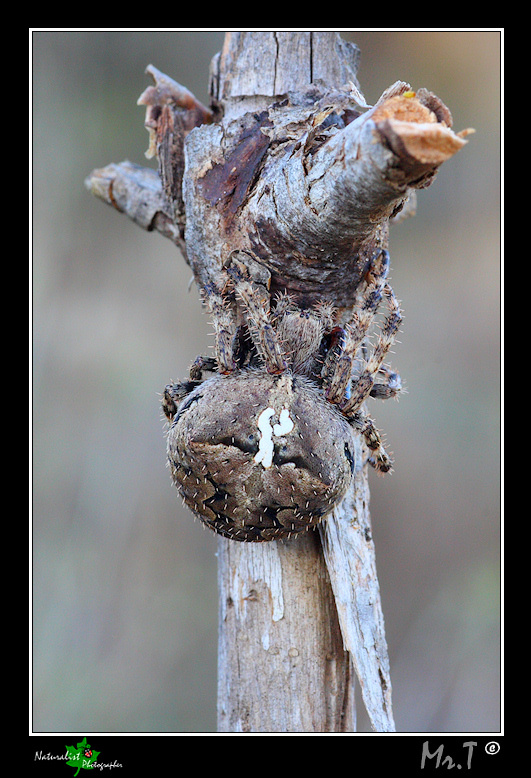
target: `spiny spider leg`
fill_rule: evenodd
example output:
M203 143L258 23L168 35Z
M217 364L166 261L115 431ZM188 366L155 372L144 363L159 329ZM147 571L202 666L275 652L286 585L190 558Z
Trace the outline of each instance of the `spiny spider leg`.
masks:
M383 399L396 395L400 389L400 377L382 364L393 342L402 320L400 309L393 292L386 280L389 267L389 253L382 250L374 259L367 276L366 287L359 310L355 312L345 329L337 327L332 330L329 350L325 359L321 373L326 398L337 405L352 425L360 431L372 453L368 462L379 471L386 472L391 469L392 463L382 444L380 436L371 418L360 409L369 395ZM358 377L352 382L355 361L357 357L380 305L382 297L386 298L389 311L381 329L376 347Z
M349 389L352 376L353 358L346 350L348 337L346 332L343 328L338 326L331 331L328 352L324 360L321 372L322 384L326 399L330 402L338 404L343 401Z
M217 363L214 358L200 355L194 361L190 367L189 372L189 379L181 382L169 384L165 387L162 397L162 409L167 419L171 421L177 412L178 407L184 398L198 386L203 382L203 371L212 372L217 372Z
M367 461L379 472L385 473L390 471L392 467L392 460L386 452L382 444L380 434L376 428L373 421L370 416L360 411L358 411L349 416L349 420L352 426L359 430L364 437L367 445L372 454Z
M367 275L366 287L362 303L359 310L355 312L344 330L339 327L332 331L332 342L321 372L326 397L331 402L338 404L342 403L348 392L352 375L353 364L357 351L366 336L370 326L379 307L389 268L389 253L383 249L374 258Z
M232 265L226 270L234 282L234 290L243 303L248 317L249 332L258 353L265 365L268 373L277 374L285 372L287 365L281 346L270 317L270 294L263 284L254 282L246 265L239 261L233 254Z
M398 302L391 287L386 283L383 288L383 293L386 298L389 309L389 313L381 329L377 344L366 365L365 369L355 383L351 396L341 407L342 412L348 417L357 411L370 394L376 381L376 377L382 367L383 362L393 343L402 321L402 316Z
M370 394L377 397L386 397L393 396L400 390L400 379L398 375L383 367L383 361L392 345L402 320L402 316L398 303L390 286L386 283L383 289L390 311L381 329L377 344L372 354L367 361L365 369L353 385L352 396L340 405L341 411L355 428L359 429L372 453L369 462L377 471L388 472L392 466L392 462L382 444L380 435L371 418L360 409L362 405ZM387 383L376 383L376 378L383 376L387 379Z
M169 421L173 420L179 406L186 396L196 388L202 381L190 380L181 382L168 384L163 391L161 406L166 417Z
M219 372L226 375L232 373L237 367L234 354L237 329L233 314L223 295L213 283L209 283L203 289L203 298L212 316L212 322L215 334L215 347L216 359Z
M207 356L199 355L192 364L189 371L189 376L191 381L201 381L203 377L203 372L218 372L218 364L215 358Z
M402 389L402 384L400 375L389 367L382 365L379 370L375 378L375 382L370 393L371 397L384 400L395 397L399 394Z

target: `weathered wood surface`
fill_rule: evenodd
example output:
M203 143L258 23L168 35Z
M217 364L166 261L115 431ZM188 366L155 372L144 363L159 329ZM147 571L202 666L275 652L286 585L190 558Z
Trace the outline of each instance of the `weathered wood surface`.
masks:
M299 35L230 33L219 59L213 65L217 95L225 109L224 122L196 131L189 140L186 151L190 170L205 170L212 158L220 161L198 180L192 175L185 184L185 200L190 217L187 244L192 268L198 261L202 273L216 274L228 248L251 249L273 273L272 288L285 288L308 300L315 286L323 288L322 225L298 228L305 215L315 220L304 199L303 147L312 128L315 101L320 93L315 87L309 100L304 97L315 78L311 66L314 57L325 60L320 69L319 90L355 80L356 47L339 45L338 56L332 56L339 39L335 35L314 42L308 33ZM318 533L313 532L307 537L250 547L219 538L218 545L218 582L220 598L220 621L218 659L218 731L285 732L346 732L355 730L354 674L351 657L341 632L332 589ZM206 245L222 249L212 260L214 271L193 248ZM353 491L368 498L366 469L360 466ZM224 188L234 169L236 189ZM392 716L382 728L393 729ZM271 110L272 102L286 103ZM312 246L312 235L318 237L317 246ZM290 91L289 103L281 96Z
M250 250L271 272L271 291L289 290L303 307L323 298L348 312L373 252L388 245L389 225L412 200L415 190L431 184L439 165L464 145L464 135L452 132L450 113L438 98L424 90L413 93L408 85L397 81L371 109L365 103L356 80L358 49L333 32L245 32L227 32L222 52L214 58L211 69L212 112L191 100L188 92L152 67L148 69L155 83L138 101L147 106L146 125L150 132L150 153L157 153L160 179L125 162L95 171L87 181L88 188L146 229L156 229L179 245L200 287L223 275L225 259L236 249ZM373 728L380 732L394 731L390 674L370 522L366 450L360 438L352 487L343 501L317 532L290 541L250 544L218 539L220 601L218 727L222 732L343 732L355 729L354 666Z
M219 564L219 631L218 730L224 732L355 732L354 679L349 655L344 647L334 600L318 534L313 532L290 541L253 544L239 544L220 538L218 546Z

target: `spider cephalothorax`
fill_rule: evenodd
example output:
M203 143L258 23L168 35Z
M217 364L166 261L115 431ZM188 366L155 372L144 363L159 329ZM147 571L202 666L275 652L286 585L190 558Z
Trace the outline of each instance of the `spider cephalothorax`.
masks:
M281 295L271 304L268 272L246 253L234 252L227 265L225 288L210 287L204 293L213 317L216 358L198 357L192 366L189 381L166 386L162 405L170 424L168 434L168 460L173 479L191 510L216 532L235 540L260 541L284 538L318 524L344 496L356 467L354 428L361 432L370 451L369 462L378 470L385 473L392 467L373 422L361 407L369 395L381 398L395 396L400 389L400 377L382 365L402 320L399 307L387 280L388 252L378 250L367 273L363 295L347 321L341 326L331 305L321 303L310 309L300 309L289 295ZM366 336L383 297L389 308L373 352L366 358ZM204 380L205 370L213 374Z

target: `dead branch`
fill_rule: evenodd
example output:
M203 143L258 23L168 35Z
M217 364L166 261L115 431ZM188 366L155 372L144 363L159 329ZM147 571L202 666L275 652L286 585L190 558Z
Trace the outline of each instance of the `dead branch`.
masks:
M304 308L324 299L340 310L349 311L375 251L388 246L389 226L412 201L415 191L431 184L440 165L464 145L467 132L453 133L451 113L435 95L397 81L372 108L366 105L356 80L358 50L334 32L227 32L223 49L211 65L212 108L205 108L184 88L151 66L147 69L154 82L141 96L150 137L149 154L158 157L159 175L126 162L93 172L86 182L91 191L148 230L158 230L182 249L200 289L225 277L227 258L236 250L248 251L271 273L270 294L286 290ZM354 726L352 659L371 721L376 731L394 731L389 666L371 531L365 447L360 437L351 489L317 533L284 542L249 544L218 540L220 608L218 720L220 731L353 731Z

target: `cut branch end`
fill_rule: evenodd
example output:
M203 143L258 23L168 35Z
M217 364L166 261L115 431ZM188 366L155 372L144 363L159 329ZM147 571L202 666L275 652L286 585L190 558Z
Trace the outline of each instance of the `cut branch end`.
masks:
M371 117L380 132L387 140L394 152L405 153L418 163L429 166L438 166L451 157L466 144L465 137L474 130L466 130L456 134L452 129L452 117L450 112L440 99L425 89L414 92L409 88L400 93L388 95L390 90L384 94L373 110ZM410 85L401 84L402 88Z

